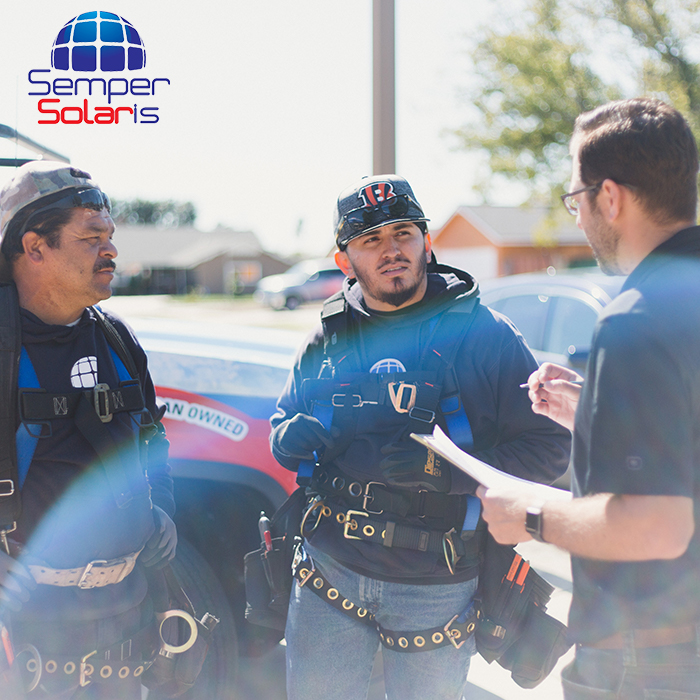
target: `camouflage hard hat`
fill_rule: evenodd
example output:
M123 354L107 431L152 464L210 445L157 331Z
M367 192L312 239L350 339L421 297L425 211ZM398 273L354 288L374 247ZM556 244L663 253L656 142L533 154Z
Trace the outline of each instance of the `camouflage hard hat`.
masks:
M406 221L416 222L425 231L425 222L429 221L417 201L411 187L405 178L395 174L385 174L363 178L339 194L334 213L334 222L336 242L340 250L344 250L349 241L388 224Z
M29 162L18 168L11 180L5 184L0 193L0 246L9 225L16 215L29 205L48 196L67 190L76 189L99 189L97 183L92 180L90 174L65 163L54 161L43 160Z

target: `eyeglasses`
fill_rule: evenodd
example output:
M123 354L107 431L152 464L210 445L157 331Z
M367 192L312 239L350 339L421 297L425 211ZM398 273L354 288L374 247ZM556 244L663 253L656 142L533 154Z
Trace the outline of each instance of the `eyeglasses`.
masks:
M569 213L574 216L577 216L579 212L579 204L578 200L574 199L575 196L588 191L594 191L599 189L603 183L603 181L562 195L560 197L564 205Z
M111 203L109 198L105 193L98 189L94 188L79 190L73 190L67 195L51 203L32 212L23 226L19 233L20 237L28 230L30 230L30 224L38 214L57 209L85 208L100 211L104 208L111 213Z
M408 220L423 219L424 214L420 206L408 195L396 195L377 205L370 207L359 207L350 211L343 216L343 222L338 231L338 235L342 236L341 231L347 226L350 231L356 234L370 228L375 227L387 221L404 218Z

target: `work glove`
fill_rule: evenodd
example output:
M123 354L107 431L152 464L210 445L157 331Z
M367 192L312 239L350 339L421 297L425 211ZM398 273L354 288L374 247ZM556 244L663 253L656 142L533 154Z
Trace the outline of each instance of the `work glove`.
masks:
M153 515L155 523L155 530L147 542L139 557L144 566L160 569L173 559L176 553L177 539L177 530L174 522L162 509L153 505Z
M13 612L19 612L23 604L29 600L31 591L35 589L37 584L34 578L27 568L4 552L0 550L0 610L7 608Z
M300 460L314 460L313 452L323 448L330 449L333 445L334 441L332 436L319 420L307 414L298 413L293 418L279 426L273 436L273 451L276 450L283 455Z
M451 475L449 463L431 450L421 445L413 445L404 441L388 443L380 450L384 456L379 465L385 480L388 484L416 491L423 490L427 491L448 493L451 486Z

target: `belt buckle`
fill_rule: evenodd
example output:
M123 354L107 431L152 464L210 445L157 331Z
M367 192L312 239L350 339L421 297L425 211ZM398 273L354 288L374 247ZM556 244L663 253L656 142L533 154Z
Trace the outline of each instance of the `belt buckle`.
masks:
M459 638L463 634L458 630L454 630L450 629L452 625L459 616L460 615L455 615L445 626L443 629L447 637L455 648L459 649L463 646L467 639L465 639L458 643L455 640L455 638Z
M367 512L352 510L348 510L345 515L344 532L344 537L347 539L358 540L362 540L362 538L349 534L349 530L356 530L358 526L357 522L353 520L351 516L355 515L364 517L369 519L369 515ZM354 523L356 527L352 527L352 523Z
M379 511L373 511L368 508L368 504L372 503L374 499L374 495L369 492L370 486L379 486L386 487L382 482L367 482L364 493L362 494L363 502L363 509L369 513L377 515L384 513L383 509Z
M97 587L97 583L91 583L88 579L94 568L108 565L108 569L120 564L124 567L127 563L126 558L112 562L105 560L94 560L88 563L80 579L77 584L77 587L84 590Z
M96 384L93 390L94 409L100 420L104 423L110 422L112 420L113 414L110 410L110 401L109 394L110 388L108 384L101 383L103 384Z

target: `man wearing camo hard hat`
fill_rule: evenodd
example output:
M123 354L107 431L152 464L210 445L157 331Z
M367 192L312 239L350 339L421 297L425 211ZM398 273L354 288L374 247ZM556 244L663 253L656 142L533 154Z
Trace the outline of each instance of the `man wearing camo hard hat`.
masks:
M410 438L411 433L430 433L437 422L459 446L504 471L533 480L551 482L566 469L570 439L568 432L532 413L520 385L538 365L524 342L507 320L479 303L477 282L469 273L435 263L425 215L408 182L395 173L363 178L339 194L335 210L336 263L347 275L342 292L325 302L321 322L302 347L272 419L271 451L282 466L297 472L299 484L307 485L308 503L303 527L304 555L297 567L286 626L288 700L355 699L366 695L377 650L381 644L386 691L389 700L459 700L465 691L470 660L475 650L476 592L481 540L474 532L480 514L475 481Z
M0 248L9 280L0 285L0 324L5 335L0 372L11 380L0 396L3 420L0 435L0 619L4 644L0 649L0 698L16 697L140 699L142 675L159 650L150 586L163 573L157 571L174 556L177 538L173 520L174 506L165 435L160 423L145 354L130 330L120 319L93 306L110 296L116 256L109 199L87 172L61 162L35 161L18 168L0 192Z

